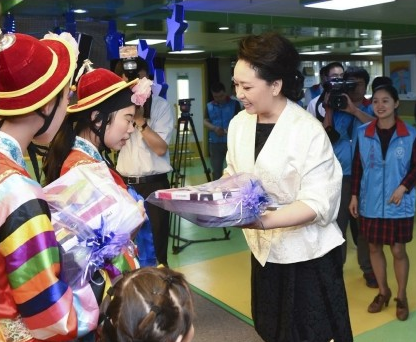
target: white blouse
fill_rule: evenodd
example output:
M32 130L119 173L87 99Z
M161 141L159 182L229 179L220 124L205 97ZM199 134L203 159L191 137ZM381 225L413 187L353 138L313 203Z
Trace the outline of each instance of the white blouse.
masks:
M243 229L246 239L253 254L263 266L266 262L287 264L309 260L320 257L345 241L336 222L340 200L342 176L342 169L333 152L331 144L320 122L301 107L288 100L286 106L256 160L254 155L257 115L248 114L245 110L241 112L231 121L228 132L228 142L227 165L225 172L231 175L241 171L251 173L260 178L266 191L273 197L278 207L283 207L295 201L301 201L313 209L317 215L315 220L299 226L266 230L256 229Z

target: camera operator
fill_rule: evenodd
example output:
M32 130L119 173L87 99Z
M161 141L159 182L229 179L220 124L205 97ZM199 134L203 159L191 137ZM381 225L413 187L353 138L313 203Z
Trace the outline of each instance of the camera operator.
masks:
M347 226L350 219L350 215L348 207L351 196L351 170L353 151L352 143L357 127L374 119L374 114L372 108L371 101L365 98L366 91L368 86L370 77L367 71L360 67L348 67L344 74L341 87L333 85L335 89L326 94L323 106L325 113L323 120L323 125L331 141L336 156L341 164L343 172L342 191L340 207L337 222L345 238ZM358 262L362 271L368 287L378 287L376 282L369 257L368 245L358 231L357 238L357 252ZM343 245L343 257L345 263L346 253L346 244Z
M169 188L168 172L172 170L168 148L174 128L174 117L169 103L163 97L152 95L142 107L137 107L134 119L136 124L136 129L131 135L125 146L120 150L117 161L117 170L123 177L126 184L133 186L137 192L145 198L156 190ZM146 210L152 229L156 256L158 263L168 266L167 253L170 229L169 224L169 212L146 202ZM139 57L119 60L115 68L115 72L125 79L148 77L148 66L145 60Z
M321 121L322 121L325 115L325 110L322 105L325 101L325 97L327 97L326 100L328 100L329 93L325 91L325 84L333 79L343 78L344 72L344 68L342 64L338 62L332 62L321 68L322 78L322 90L321 94L313 98L309 103L306 110L316 117Z

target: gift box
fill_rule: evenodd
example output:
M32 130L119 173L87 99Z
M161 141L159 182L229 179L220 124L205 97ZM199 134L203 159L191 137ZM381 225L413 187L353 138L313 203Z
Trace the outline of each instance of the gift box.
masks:
M61 253L61 273L64 281L74 288L79 288L87 281L89 281L96 270L103 269L109 261L120 254L132 249L130 237L132 233L144 221L136 201L130 195L127 191L116 184L105 163L92 163L77 166L44 188L45 196L51 211L52 222Z
M202 227L213 227L240 226L249 225L257 220L262 213L272 204L271 198L264 189L260 180L251 174L245 173L239 173L234 175L200 185L169 189L158 190L151 194L146 200L151 203L174 213Z

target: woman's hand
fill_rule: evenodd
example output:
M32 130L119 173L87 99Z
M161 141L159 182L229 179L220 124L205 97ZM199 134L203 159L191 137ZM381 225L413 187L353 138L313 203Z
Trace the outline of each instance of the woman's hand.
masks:
M405 186L401 185L399 185L399 186L393 193L389 200L389 203L394 203L392 204L400 205L402 199L405 192L409 191L408 190Z
M349 206L349 210L351 214L354 218L357 218L359 216L358 213L358 199L356 195L352 195L352 197Z

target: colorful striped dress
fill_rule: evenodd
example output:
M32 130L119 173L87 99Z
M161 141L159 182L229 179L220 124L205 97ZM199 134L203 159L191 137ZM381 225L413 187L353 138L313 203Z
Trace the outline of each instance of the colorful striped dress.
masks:
M58 246L50 219L50 212L41 187L38 183L31 179L28 173L21 149L16 140L0 131L0 340L34 341L39 340L61 341L74 339L96 329L96 317L90 316L90 322L82 316L88 311L94 312L98 315L98 305L89 284L75 293L60 278L60 260Z

